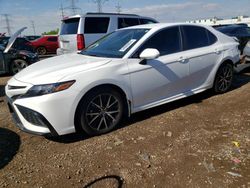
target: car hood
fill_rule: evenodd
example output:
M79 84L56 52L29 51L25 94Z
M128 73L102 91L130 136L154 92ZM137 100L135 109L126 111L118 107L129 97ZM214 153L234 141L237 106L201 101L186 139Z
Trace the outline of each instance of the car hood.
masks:
M14 43L17 37L26 29L28 28L26 27L24 27L20 29L11 36L6 47L4 51L4 53L8 53L8 52Z
M13 77L17 80L35 85L53 83L57 82L61 80L66 76L72 75L79 72L85 71L101 66L110 62L111 60L107 58L103 58L93 57L77 54L65 54L67 55L63 55L43 60L31 65L20 72Z

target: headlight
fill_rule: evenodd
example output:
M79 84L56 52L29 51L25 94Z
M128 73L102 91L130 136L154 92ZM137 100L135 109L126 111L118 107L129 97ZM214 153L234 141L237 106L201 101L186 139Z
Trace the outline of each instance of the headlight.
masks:
M26 94L22 95L21 98L31 97L44 95L61 91L65 90L72 86L75 82L74 80L72 81L63 82L50 84L40 85L36 85L32 87L28 90Z

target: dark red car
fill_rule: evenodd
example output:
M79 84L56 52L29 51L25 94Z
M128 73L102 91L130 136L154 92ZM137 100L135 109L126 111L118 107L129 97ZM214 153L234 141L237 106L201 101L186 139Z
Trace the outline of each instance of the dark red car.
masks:
M30 41L31 44L35 50L39 55L52 54L56 53L56 51L58 47L58 37L56 36L42 36L42 37L36 40L32 41Z

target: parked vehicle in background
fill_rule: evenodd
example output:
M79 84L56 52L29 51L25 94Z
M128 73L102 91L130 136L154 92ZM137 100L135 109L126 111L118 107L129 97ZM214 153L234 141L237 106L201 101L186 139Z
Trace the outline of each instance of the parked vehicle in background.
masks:
M6 46L0 45L0 74L7 73L15 74L19 72L31 64L38 61L38 55L29 51L21 50L17 50L16 48L12 48L15 43L15 41L17 38L17 36L26 28L22 28L9 38L8 39L8 43Z
M80 53L73 53L46 59L31 66L21 72L8 81L6 88L6 94L8 98L10 110L16 118L18 125L22 130L41 135L49 134L56 135L68 134L78 130L82 130L91 135L99 135L110 131L118 126L124 116L202 92L212 87L216 93L223 93L229 90L233 80L233 67L239 60L238 42L231 38L209 27L192 24L177 24L154 24L137 26L121 29L107 35L85 49ZM16 86L22 87L22 89L17 88Z
M243 53L243 51L246 45L250 39L250 27L248 27L245 25L232 25L228 26L215 28L219 31L227 35L232 37L236 37L239 41L240 45L239 48L241 52L242 55Z
M243 54L245 57L245 61L249 63L250 63L250 41L248 41L248 42L244 49Z
M28 41L32 41L40 38L42 37L39 35L32 35L28 36L25 36L25 37Z
M39 55L54 54L55 54L58 47L58 38L57 36L53 36L45 35L47 36L43 36L38 39L34 40L35 41L30 41L31 44L35 50Z
M35 52L32 46L31 45L31 44L27 39L22 37L18 37L18 39L17 37L13 45L12 46L13 49L20 50L24 50L32 52ZM10 37L1 37L0 40L0 45L4 46L5 47L6 47L9 41Z
M131 26L145 24L157 23L156 19L130 14L125 14L103 13L87 13L87 14L68 17L62 20L61 28L59 34L59 47L57 51L57 55L65 54L66 53L75 52L83 49L102 37L107 34L119 29Z

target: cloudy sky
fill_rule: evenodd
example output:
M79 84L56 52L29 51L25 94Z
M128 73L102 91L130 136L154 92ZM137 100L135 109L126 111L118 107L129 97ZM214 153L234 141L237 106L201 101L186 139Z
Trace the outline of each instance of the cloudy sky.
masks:
M226 18L230 18L239 15L250 15L250 0L152 0L119 0L121 8L123 13L133 13L153 17L161 22L175 22L186 21L196 19L215 17ZM0 32L6 32L6 25L3 14L10 14L10 24L12 33L23 26L27 26L28 28L24 34L34 34L31 25L31 19L35 22L36 34L41 34L42 32L52 30L60 27L61 14L60 9L61 3L64 8L70 6L70 0L0 0ZM95 12L97 9L93 0L75 0L77 7L82 9L78 11L82 13L89 12ZM104 3L103 8L103 12L115 12L118 0L110 0ZM69 15L70 11L65 8L65 14Z

